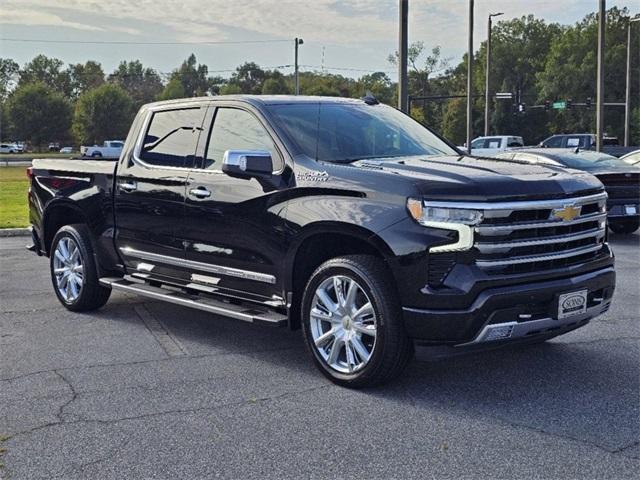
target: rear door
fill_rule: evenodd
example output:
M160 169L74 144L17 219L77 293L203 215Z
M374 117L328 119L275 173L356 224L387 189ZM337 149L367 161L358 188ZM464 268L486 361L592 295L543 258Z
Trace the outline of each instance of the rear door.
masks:
M282 205L276 200L278 191L287 188L281 173L284 169L283 150L274 133L257 113L241 105L227 104L225 106L211 107L201 143L203 162L191 172L187 188L185 222L183 231L187 262L192 272L192 282L217 293L278 305L284 302L279 284L279 270L285 251L283 238ZM274 173L269 178L235 178L222 172L223 154L228 150L257 150L271 152Z
M196 148L206 110L206 104L189 103L184 105L174 105L149 110L141 120L142 126L135 146L121 159L115 191L115 210L117 230L116 245L129 271L145 277L177 278L186 276L179 268L184 260L184 248L176 234L182 227L187 180L189 171L194 165Z

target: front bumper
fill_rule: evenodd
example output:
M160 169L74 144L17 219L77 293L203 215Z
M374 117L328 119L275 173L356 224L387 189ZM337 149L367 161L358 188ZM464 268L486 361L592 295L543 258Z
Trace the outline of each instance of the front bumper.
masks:
M640 217L640 202L638 198L609 198L607 202L608 218L610 220L638 220Z
M612 266L591 272L568 278L487 289L481 292L469 308L460 310L446 309L429 310L403 307L404 324L408 335L419 344L473 345L559 334L586 324L591 319L609 309L615 286L615 272ZM589 291L586 313L569 317L562 320L557 320L557 299L560 294L585 289ZM498 332L508 332L507 336L499 336Z

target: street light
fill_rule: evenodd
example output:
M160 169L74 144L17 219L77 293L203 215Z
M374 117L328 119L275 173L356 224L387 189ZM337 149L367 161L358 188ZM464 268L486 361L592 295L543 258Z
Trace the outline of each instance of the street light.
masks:
M625 114L625 122L624 145L628 147L630 142L630 128L631 90L631 53L632 23L640 21L640 17L635 17L637 18L630 19L628 25L627 45L626 78Z
M489 135L489 108L491 96L490 95L490 68L491 46L492 16L493 17L501 16L505 13L501 12L489 14L488 19L488 34L487 41L486 62L486 66L485 93L485 126L484 135L487 136Z
M299 77L298 54L298 47L304 43L302 38L297 38L297 36L294 40L295 46L294 72L295 84L295 95L299 95Z

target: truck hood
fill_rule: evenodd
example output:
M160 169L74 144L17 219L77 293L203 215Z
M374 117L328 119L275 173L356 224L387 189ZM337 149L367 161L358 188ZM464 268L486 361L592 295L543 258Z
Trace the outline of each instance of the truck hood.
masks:
M499 201L506 200L563 198L584 195L600 191L604 188L599 180L589 173L560 167L535 165L501 159L479 158L464 156L413 156L390 159L371 159L354 162L352 166L363 169L372 169L392 175L399 175L412 179L420 195L432 199L475 201Z

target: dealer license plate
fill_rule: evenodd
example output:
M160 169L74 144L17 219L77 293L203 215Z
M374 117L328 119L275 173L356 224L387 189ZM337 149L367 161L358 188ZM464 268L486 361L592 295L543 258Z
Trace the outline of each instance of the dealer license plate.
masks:
M563 319L572 316L581 314L586 312L588 289L579 291L562 294L559 296L558 307L558 319Z

